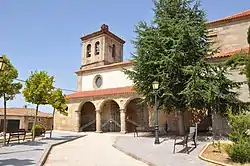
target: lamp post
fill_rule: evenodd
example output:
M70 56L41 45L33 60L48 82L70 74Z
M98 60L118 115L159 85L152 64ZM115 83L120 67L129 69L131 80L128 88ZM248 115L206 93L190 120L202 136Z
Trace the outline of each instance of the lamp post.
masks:
M5 93L3 94L4 102L4 121L3 128L4 142L3 143L5 147L6 144L6 104L5 97ZM0 57L0 72L3 72L4 71L7 64L4 60L4 59L1 55Z
M152 84L153 90L154 90L155 98L155 140L154 144L160 144L159 137L159 129L158 120L158 116L157 101L157 93L158 95L157 91L159 87L159 83L158 81L154 81Z

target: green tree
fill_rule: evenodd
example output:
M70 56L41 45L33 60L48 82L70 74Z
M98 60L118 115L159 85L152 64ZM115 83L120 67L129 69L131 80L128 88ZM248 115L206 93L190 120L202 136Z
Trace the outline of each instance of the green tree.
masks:
M6 115L7 101L12 100L13 100L16 94L20 93L20 89L22 88L22 85L23 84L14 82L14 81L18 76L18 72L16 69L7 58L4 54L3 57L3 58L7 65L6 66L4 70L5 71L0 72L0 97L3 97L4 105L4 124L3 128L4 140L4 145L6 145Z
M24 97L26 102L29 102L33 104L36 104L36 112L33 126L32 141L34 141L35 137L35 126L36 126L38 110L40 105L44 105L49 104L50 97L54 88L53 86L54 78L53 76L49 76L46 72L42 71L35 71L37 72L32 72L30 76L25 82L26 87L24 88L23 93Z
M133 80L136 92L144 96L147 103L152 106L154 105L154 95L151 83L156 80L160 83L158 91L159 99L159 108L171 111L177 111L178 117L179 134L184 134L183 113L191 108L199 108L208 106L207 101L215 102L219 95L224 95L229 96L223 92L228 92L232 82L225 78L221 68L220 74L216 74L214 65L210 64L203 60L206 56L208 56L215 51L210 49L213 43L209 42L207 36L206 21L206 14L200 7L199 1L191 0L154 0L155 7L153 8L155 15L150 25L145 22L140 22L136 27L137 36L133 43L136 49L136 53L133 57L133 62L134 66L133 70L124 70L128 77ZM210 81L216 78L222 78L222 76L229 85L220 89L215 85L220 85L221 81L214 85ZM205 96L210 92L216 92L209 98Z
M68 114L67 110L68 108L66 104L67 100L65 95L63 94L62 90L58 89L55 89L52 93L50 101L51 106L52 104L53 110L53 114L52 129L50 133L50 139L52 136L52 132L54 123L54 119L55 111L57 110L59 113L64 115L67 116Z

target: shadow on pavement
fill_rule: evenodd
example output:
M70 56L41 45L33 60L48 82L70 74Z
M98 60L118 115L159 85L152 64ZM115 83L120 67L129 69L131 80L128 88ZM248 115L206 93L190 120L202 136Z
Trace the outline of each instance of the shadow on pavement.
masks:
M32 151L43 151L43 149L41 149L37 148L39 149L26 150L14 151L10 152L0 153L0 155L10 154L15 153L29 152Z
M3 166L7 166L11 165L16 166L23 166L34 165L35 163L35 161L28 159L19 160L21 159L10 158L12 159L6 159L0 160L0 165Z

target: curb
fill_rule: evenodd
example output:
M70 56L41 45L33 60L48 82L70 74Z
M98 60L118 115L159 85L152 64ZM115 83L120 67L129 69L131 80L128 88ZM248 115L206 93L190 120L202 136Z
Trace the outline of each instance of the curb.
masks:
M232 165L219 162L214 160L208 159L202 156L202 155L208 147L208 146L212 144L213 143L208 143L208 144L204 146L204 147L199 154L199 156L198 156L200 159L205 161L208 162L222 166L232 166Z
M45 163L47 159L49 154L53 147L58 145L73 141L80 138L84 137L86 135L83 135L79 136L74 137L76 138L71 138L71 139L56 143L49 145L49 146L45 151L40 159L36 165L37 166L43 166Z
M135 159L136 160L140 161L148 165L149 166L156 166L156 165L146 160L142 159L142 158L135 155L129 152L124 151L124 150L116 145L115 145L117 141L119 138L116 138L116 139L112 146L116 149L129 156Z

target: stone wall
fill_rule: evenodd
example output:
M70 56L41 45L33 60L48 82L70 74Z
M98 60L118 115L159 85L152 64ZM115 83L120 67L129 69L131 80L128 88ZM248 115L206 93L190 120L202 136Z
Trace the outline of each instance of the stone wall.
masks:
M78 117L77 113L81 114L80 113L80 109L79 111L78 108L80 104L80 102L75 102L67 104L68 108L68 116L63 115L58 112L55 113L54 124L54 129L56 130L73 131L79 131L80 123L80 117Z
M233 21L217 24L208 24L207 29L213 31L209 34L214 34L210 37L216 42L217 42L216 46L219 47L220 47L220 52L229 52L233 50L248 47L247 38L247 32L250 25L250 16L248 19Z

